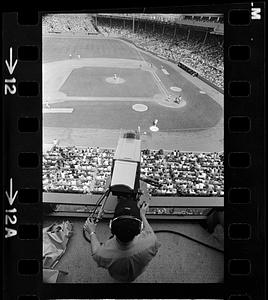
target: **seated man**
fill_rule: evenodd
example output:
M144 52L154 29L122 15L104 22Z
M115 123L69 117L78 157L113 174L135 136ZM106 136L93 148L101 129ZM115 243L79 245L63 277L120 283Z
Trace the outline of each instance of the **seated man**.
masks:
M91 248L93 259L97 262L98 266L107 269L109 273L114 279L125 282L130 282L135 280L139 275L143 273L145 269L151 260L156 254L160 245L152 228L149 224L145 216L147 210L149 206L147 203L143 203L139 209L136 202L133 199L119 198L113 221L110 227L113 236L102 245L98 240L95 232L96 226L92 221L88 220L85 222L84 229L89 233L91 244Z

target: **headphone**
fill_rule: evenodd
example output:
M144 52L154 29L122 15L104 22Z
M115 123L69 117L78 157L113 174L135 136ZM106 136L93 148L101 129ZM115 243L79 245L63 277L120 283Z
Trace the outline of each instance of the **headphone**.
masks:
M120 216L110 220L109 227L111 231L111 232L114 236L114 226L116 225L114 225L116 221L121 220L127 220L125 219L133 220L139 223L139 225L138 229L136 233L136 235L140 233L143 227L143 222L139 219L130 215L123 215L121 216Z

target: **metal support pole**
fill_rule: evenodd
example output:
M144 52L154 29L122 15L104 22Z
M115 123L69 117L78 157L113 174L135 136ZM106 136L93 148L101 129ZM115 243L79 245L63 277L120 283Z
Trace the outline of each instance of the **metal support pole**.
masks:
M112 21L110 16L110 29L112 25Z
M124 30L125 28L125 18L124 20Z
M204 45L205 43L207 38L208 32L207 30L204 38L203 43Z
M134 34L135 31L135 18L133 14L133 25L132 28Z
M190 33L190 29L188 27L188 31L187 42L189 39Z
M144 27L144 31L146 31L146 25L147 23L145 19L145 21L144 25L145 23Z
M153 22L153 34L155 30L155 22Z
M175 39L177 26L175 25L173 37L173 41Z
M165 25L163 25L162 35L164 35L165 27Z

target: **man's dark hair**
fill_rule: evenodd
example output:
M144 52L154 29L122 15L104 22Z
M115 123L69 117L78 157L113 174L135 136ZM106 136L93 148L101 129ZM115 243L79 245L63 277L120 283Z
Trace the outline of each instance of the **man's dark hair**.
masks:
M119 220L115 220L112 224L112 229L111 227L112 232L121 242L126 243L132 241L136 235L138 235L140 232L140 222L136 220L130 219L117 219Z

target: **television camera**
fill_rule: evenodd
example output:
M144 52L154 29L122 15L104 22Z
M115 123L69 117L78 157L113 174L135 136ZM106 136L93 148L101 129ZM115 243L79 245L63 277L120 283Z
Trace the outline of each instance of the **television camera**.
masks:
M105 191L98 200L89 217L92 220L96 223L102 218L106 204L111 201L117 202L118 197L130 199L130 198L134 201L140 201L143 195L148 195L147 187L143 183L143 191L141 188L141 181L151 185L159 187L161 186L158 181L152 178L147 178L141 175L140 167L141 161L141 140L139 131L128 131L119 138L112 164L111 176L108 178Z

